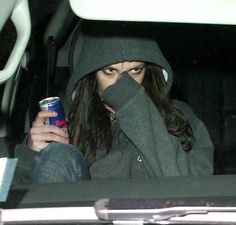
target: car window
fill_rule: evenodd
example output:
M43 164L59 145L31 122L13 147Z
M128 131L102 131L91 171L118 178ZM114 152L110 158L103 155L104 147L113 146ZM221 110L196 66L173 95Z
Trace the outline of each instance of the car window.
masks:
M74 207L93 207L96 200L105 198L116 199L143 199L147 198L149 203L154 198L164 199L165 203L190 199L198 202L218 203L222 206L229 205L234 208L236 180L236 94L235 90L236 84L235 68L236 41L236 27L232 24L187 23L168 21L162 22L139 21L141 26L149 28L155 36L162 51L172 68L174 76L173 86L170 93L171 97L186 102L207 127L214 146L214 175L207 177L173 177L153 179L127 180L97 180L65 184L51 184L43 185L21 184L20 174L16 171L14 180L7 201L0 204L0 208L7 209L53 207ZM32 24L32 31L29 43L26 50L27 56L27 64L19 73L19 81L14 90L15 100L8 105L13 110L8 114L7 127L7 133L1 137L1 156L17 157L16 150L26 139L32 123L39 110L39 101L48 96L57 96L64 97L67 83L77 63L75 59L78 55L79 43L75 42L79 34L79 25L82 19L76 13L75 9L71 9L69 3L73 4L77 1L50 1L46 2L31 0L29 2ZM0 45L4 47L0 51L0 66L3 67L13 47L16 35L10 20L0 34ZM0 85L0 98L3 96L5 84ZM175 224L182 223L181 218L171 221ZM230 218L227 213L224 218ZM235 215L235 208L231 211ZM219 220L212 223L218 224ZM27 152L30 156L33 152ZM235 218L228 222L234 222ZM166 223L168 219L161 222ZM82 221L86 223L90 221Z

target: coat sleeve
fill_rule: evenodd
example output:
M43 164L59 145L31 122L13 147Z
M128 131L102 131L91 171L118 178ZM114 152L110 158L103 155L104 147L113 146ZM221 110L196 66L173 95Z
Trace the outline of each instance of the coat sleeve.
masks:
M180 109L184 112L187 117L193 132L193 134L195 138L195 143L193 147L189 153L188 152L188 156L190 167L190 173L193 175L206 175L213 174L214 167L213 164L213 159L214 147L208 131L204 123L197 117L189 106L185 103L180 101L176 101L176 107Z
M171 176L180 176L210 174L212 171L212 160L210 156L212 151L210 141L206 136L204 142L208 146L201 146L201 149L192 149L192 151L196 151L196 154L190 154L183 149L179 139L169 134L167 130L164 122L158 110L145 92L144 88L127 74L125 74L114 84L105 89L103 96L104 100L108 102L116 111L116 117L121 129L129 139L136 147L140 155L142 161L150 177ZM197 152L201 152L202 154L197 155ZM194 168L202 168L200 169L192 169ZM199 138L197 135L196 139Z

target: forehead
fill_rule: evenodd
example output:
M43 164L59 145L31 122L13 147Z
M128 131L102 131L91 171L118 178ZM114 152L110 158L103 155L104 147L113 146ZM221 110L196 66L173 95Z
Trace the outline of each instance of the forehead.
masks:
M145 65L145 63L140 61L123 61L125 62L120 62L116 63L106 66L107 67L111 67L109 66L114 67L132 67L141 66Z

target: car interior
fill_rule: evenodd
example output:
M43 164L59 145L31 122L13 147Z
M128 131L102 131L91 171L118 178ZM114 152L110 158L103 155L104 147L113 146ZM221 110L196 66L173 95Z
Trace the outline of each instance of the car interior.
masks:
M236 106L235 87L236 83L234 55L236 46L233 40L236 35L236 31L235 26L196 24L166 23L155 24L146 22L141 25L146 26L152 26L159 44L174 72L175 79L171 94L175 98L182 100L190 105L199 118L204 121L209 131L215 147L215 174L232 174L236 173L236 155L235 151L236 141ZM40 35L41 40L32 40L32 45L38 45L37 58L32 60L27 71L28 77L28 88L25 92L29 94L24 100L29 99L25 104L21 99L14 107L14 111L9 128L16 130L16 126L13 121L23 117L18 112L26 113L25 123L20 122L19 133L12 138L20 142L29 128L32 121L38 110L38 101L46 96L52 96L56 95L63 96L67 82L73 70L75 62L77 50L81 46L78 39L80 18L73 12L68 1L62 1L50 17L50 19L43 22L43 27L36 28L36 35L42 31L43 35ZM17 108L25 105L22 111ZM24 80L23 88L27 88ZM37 89L40 84L41 89Z
M187 103L201 120L206 124L215 147L214 158L214 175L236 175L236 65L235 61L236 45L236 26L231 24L214 24L161 22L157 23L146 21L141 26L151 26L160 47L171 66L174 73L174 83L170 95ZM16 40L18 31L9 17L0 34L0 44L7 46L0 51L0 64L1 68L0 75L0 95L2 101L0 119L0 157L7 156L14 159L14 150L17 145L23 142L39 109L38 102L47 96L64 96L67 83L76 63L76 55L80 46L79 35L80 23L83 19L79 17L71 7L74 1L62 0L57 2L37 21L31 14L31 37L27 36L29 42L21 54L21 60L18 64L12 77L1 82L2 72ZM132 188L141 185L143 181L134 181L130 187L129 182L107 181L110 183L100 182L95 194L93 186L96 182L80 187L80 193L77 192L79 184L76 184L72 187L53 184L50 189L43 185L38 185L37 189L42 193L47 193L47 197L42 195L39 196L34 187L30 187L31 192L26 195L26 187L13 188L7 204L2 207L16 207L21 201L24 195L22 206L34 206L34 199L40 199L40 206L46 203L54 207L58 201L51 196L61 196L61 205L69 205L76 202L82 205L84 200L91 205L96 198L105 196L122 197L128 196L137 197L142 196L144 189L139 189L134 193ZM221 181L217 176L210 181L205 178L199 178L203 184L200 188L196 180L180 180L174 190L170 181L160 183L157 189L155 181L151 180L145 191L145 197L152 197L159 193L158 197L173 196L169 193L174 192L173 197L188 196L204 197L209 196L217 196L221 189L216 186ZM225 200L235 191L230 186L232 179L224 177L225 188ZM186 195L186 182L192 189ZM66 200L62 197L64 192L68 193ZM33 1L29 1L29 8L33 5ZM215 190L210 189L214 184ZM200 190L200 195L195 193ZM30 8L32 14L34 9ZM168 192L163 190L167 188Z

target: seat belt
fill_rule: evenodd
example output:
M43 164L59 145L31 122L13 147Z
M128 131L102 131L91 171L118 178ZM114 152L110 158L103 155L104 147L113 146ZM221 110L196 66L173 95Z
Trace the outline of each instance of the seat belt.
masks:
M47 61L46 70L46 97L50 96L51 95L54 82L55 69L56 63L57 48L57 44L53 37L54 36L49 36L47 41L46 52L47 58L46 63Z

